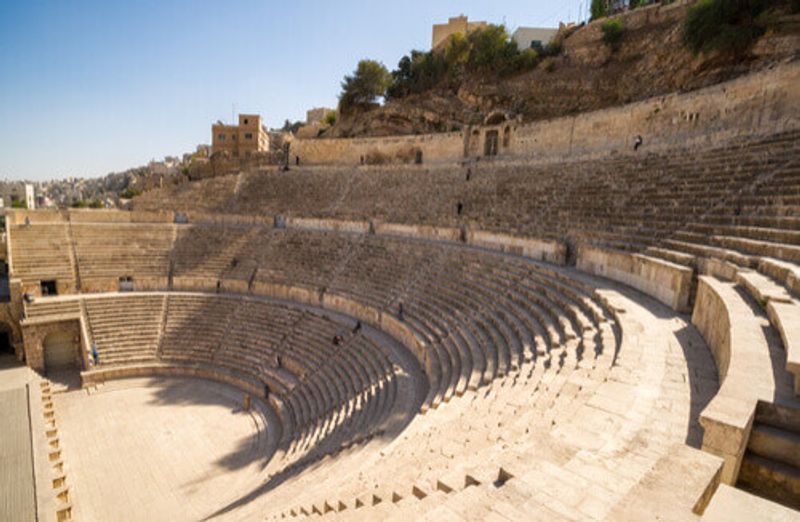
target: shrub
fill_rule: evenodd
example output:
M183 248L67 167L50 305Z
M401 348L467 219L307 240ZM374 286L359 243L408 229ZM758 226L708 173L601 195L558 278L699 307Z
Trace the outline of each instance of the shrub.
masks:
M15 199L17 200L12 200L12 208L17 209L27 209L27 204L26 200L22 199Z
M699 0L689 11L684 22L683 31L683 38L686 45L696 53L716 50L738 52L745 50L752 43L754 39L763 34L763 29L755 22L756 18L764 12L768 4L768 0Z
M511 65L515 56L520 52L515 42L511 40L504 26L500 25L490 25L486 27L472 32L467 38L470 44L470 52L467 67L471 72L488 73L507 72L512 69Z
M131 199L139 195L141 195L141 190L131 187L127 187L121 194L120 192L120 197L126 199Z
M329 126L332 126L336 123L337 119L337 115L336 111L330 111L325 114L325 115L323 119L323 123Z
M620 19L612 19L604 22L601 27L603 34L603 41L613 49L618 48L624 33L624 22Z
M372 60L361 60L353 74L345 76L342 84L342 92L340 96L340 112L345 113L355 108L369 106L375 103L378 98L385 96L392 79L386 67L379 62Z
M608 12L608 4L607 0L592 0L590 11L591 11L591 20L595 20L607 16Z

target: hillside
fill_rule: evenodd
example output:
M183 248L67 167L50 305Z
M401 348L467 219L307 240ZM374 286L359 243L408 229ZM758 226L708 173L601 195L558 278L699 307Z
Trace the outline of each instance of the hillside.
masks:
M322 137L380 136L448 131L479 123L494 110L510 110L525 121L533 121L600 109L673 92L685 92L725 81L784 60L797 59L800 48L800 15L785 15L773 21L771 29L743 54L703 53L696 55L683 45L682 24L691 2L634 10L622 16L625 26L620 46L614 51L603 42L602 20L581 27L565 38L561 54L543 60L535 69L507 78L469 78L458 86L433 89L427 92L389 101L383 106L342 118Z

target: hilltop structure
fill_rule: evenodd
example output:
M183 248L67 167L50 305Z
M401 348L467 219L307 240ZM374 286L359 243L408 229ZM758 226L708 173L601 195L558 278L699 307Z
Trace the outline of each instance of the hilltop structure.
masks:
M520 27L515 30L511 36L512 40L516 43L519 49L531 49L540 50L549 44L558 33L560 29L554 28L546 28Z
M239 114L238 125L228 125L218 122L212 125L212 141L211 150L212 154L226 153L233 157L248 157L254 154L269 151L269 133L262 124L262 120L260 115Z
M469 34L469 33L487 26L487 22L483 21L475 22L469 22L468 17L464 15L455 17L451 17L446 24L433 24L432 37L431 49L437 49L443 46L447 41L449 37L455 34Z

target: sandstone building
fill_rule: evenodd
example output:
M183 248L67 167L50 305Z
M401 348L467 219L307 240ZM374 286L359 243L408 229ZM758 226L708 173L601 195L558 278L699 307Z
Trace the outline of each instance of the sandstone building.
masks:
M512 40L515 42L520 50L529 49L540 49L546 46L555 37L559 30L555 28L546 28L520 27L515 30L511 36Z
M467 16L463 15L450 18L446 24L433 24L432 37L431 49L437 49L444 45L449 37L455 34L467 34L475 30L486 27L487 23L482 21L478 22L469 22Z
M218 122L212 126L212 144L211 149L212 155L217 153L224 152L234 157L247 157L257 153L269 152L269 135L262 123L261 115L239 114L239 125L228 125Z
M327 114L331 112L335 112L335 109L321 107L319 108L314 108L307 111L306 116L306 125L318 124L322 123Z

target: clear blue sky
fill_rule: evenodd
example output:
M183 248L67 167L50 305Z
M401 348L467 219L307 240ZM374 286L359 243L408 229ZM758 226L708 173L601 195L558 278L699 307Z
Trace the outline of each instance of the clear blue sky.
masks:
M512 29L520 25L556 26L559 21L578 18L580 0L453 1L449 0L358 1L354 0L233 0L212 2L203 0L0 0L0 178L43 180L71 176L94 177L140 165L154 158L191 151L197 144L210 142L210 124L218 119L231 121L232 110L262 114L269 126L281 126L284 119L304 119L306 108L336 105L340 80L362 58L374 58L393 68L401 56L412 49L428 49L432 24L462 13L475 20L503 23Z

